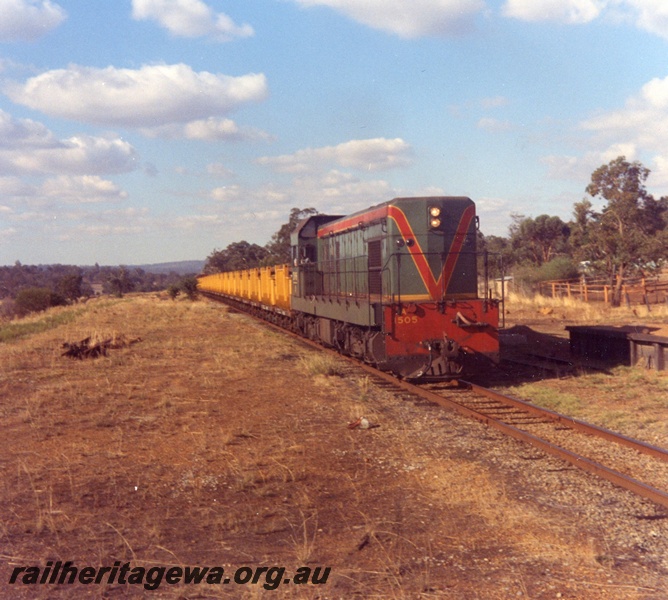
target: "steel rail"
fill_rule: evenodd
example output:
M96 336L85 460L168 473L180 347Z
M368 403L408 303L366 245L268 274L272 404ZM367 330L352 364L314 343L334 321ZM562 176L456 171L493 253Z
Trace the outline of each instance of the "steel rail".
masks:
M529 402L477 385L467 381L460 380L460 384L467 387L478 394L527 411L532 414L546 417L552 421L557 422L576 430L632 448L637 451L646 454L664 461L668 461L668 450L623 435L605 428L582 421L533 404Z
M334 349L324 347L318 343L265 320L261 319L266 324L289 335L311 347L330 353L350 362L370 374L410 393L488 425L516 439L530 444L583 470L607 480L620 487L652 501L668 510L668 493L643 483L631 477L540 438L448 398L379 370L356 359L342 355ZM552 415L560 417L559 422L574 428L574 423L584 432L601 437L600 432L608 430L573 419L547 409L542 409L515 398L511 398L469 382L460 382L478 394L494 398L499 401L508 403L511 399L517 406L545 416ZM657 447L658 453L647 452L651 445L610 432L615 437L614 441L634 448L665 460L666 451ZM219 297L211 298L220 301ZM635 442L637 446L630 443Z
M605 479L618 486L633 492L668 509L668 493L641 482L633 478L601 464L544 440L530 433L521 430L498 419L491 417L431 391L398 379L393 376L375 369L369 365L359 364L362 368L378 377L420 397L456 411L461 414L479 421L500 431L509 436L537 447L549 454L564 460L583 470ZM466 382L474 392L481 394L482 390L497 393ZM592 425L589 434L598 435L597 431L602 429ZM565 424L570 419L561 415ZM540 414L541 409L537 407L531 407L539 410L535 412ZM588 424L580 422L583 426ZM548 411L555 415L554 411Z

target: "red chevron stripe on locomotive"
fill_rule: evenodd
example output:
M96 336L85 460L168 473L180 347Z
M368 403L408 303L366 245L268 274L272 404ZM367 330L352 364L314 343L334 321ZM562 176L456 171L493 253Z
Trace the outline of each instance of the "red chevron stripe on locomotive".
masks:
M448 288L452 274L475 214L475 209L473 204L464 210L458 224L445 263L437 281L430 267L423 251L404 212L398 207L391 205L381 207L359 216L350 218L322 227L318 232L319 238L346 231L361 225L365 225L386 217L393 219L403 239L414 239L414 244L407 247L423 282L432 299L440 299Z

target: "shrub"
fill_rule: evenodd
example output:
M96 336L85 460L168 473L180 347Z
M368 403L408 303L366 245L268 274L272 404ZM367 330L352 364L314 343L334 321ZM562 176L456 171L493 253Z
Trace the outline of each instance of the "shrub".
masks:
M556 280L573 279L577 278L579 274L577 266L571 258L567 257L557 257L541 266L539 270L539 281Z
M577 278L579 274L576 264L568 257L558 257L538 267L527 264L515 267L513 270L514 281L518 290L526 293L535 291L538 283L545 281L572 279Z
M190 300L196 300L198 292L197 285L197 277L185 277L180 283L180 288L186 295Z
M180 294L181 290L179 286L175 284L171 284L167 289L167 292L169 296L172 300L175 300L178 295Z
M33 287L29 287L23 289L18 292L14 301L15 312L19 316L24 316L32 312L40 312L54 306L66 305L66 301L64 297L47 288Z

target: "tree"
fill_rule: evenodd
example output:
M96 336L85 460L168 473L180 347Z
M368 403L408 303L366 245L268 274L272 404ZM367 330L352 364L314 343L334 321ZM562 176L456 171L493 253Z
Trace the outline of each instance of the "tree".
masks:
M508 239L503 237L492 235L487 236L478 231L478 239L477 243L478 253L478 273L484 273L484 252L486 251L488 260L487 269L488 277L497 278L505 275L507 271L514 263L514 258L511 245Z
M204 273L208 274L253 268L258 267L268 255L268 251L263 247L256 244L251 244L245 241L230 243L224 250L214 250L212 254L207 257L204 269Z
M574 259L578 261L592 261L600 257L594 256L596 252L595 246L592 243L592 237L591 226L594 215L593 206L590 200L585 198L580 202L575 203L573 209L573 221L570 222L570 228L571 232L570 239L571 252Z
M80 273L71 273L60 278L56 285L57 292L68 300L72 301L76 300L82 296L83 275Z
M118 297L122 297L124 293L133 291L135 287L135 283L132 279L126 267L122 266L118 269L115 269L109 277L106 283L111 292Z
M533 218L515 214L511 216L514 221L510 228L510 241L514 251L520 261L527 260L537 266L551 261L558 254L566 250L568 239L570 232L568 225L556 216L543 215Z
M291 209L288 222L282 225L280 229L272 236L271 240L265 247L268 252L268 256L264 264L284 264L290 262L290 238L291 234L300 221L312 215L320 214L315 208L310 208L300 209L295 207Z
M645 182L651 171L637 161L630 163L622 155L610 162L596 169L586 190L589 195L607 202L601 212L596 212L584 201L575 206L576 221L579 220L578 234L586 244L587 251L591 258L603 261L614 288L612 304L618 306L621 302L621 292L624 278L633 270L664 257L667 238L665 216L668 209L668 198L655 199L646 191Z

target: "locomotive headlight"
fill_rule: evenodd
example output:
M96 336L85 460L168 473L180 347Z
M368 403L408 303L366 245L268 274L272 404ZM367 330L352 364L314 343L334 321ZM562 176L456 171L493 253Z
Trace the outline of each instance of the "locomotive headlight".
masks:
M430 227L434 228L438 228L441 224L441 220L438 218L431 218L430 221Z
M439 217L441 213L441 209L437 206L433 206L429 208L429 213L431 217L435 218Z

